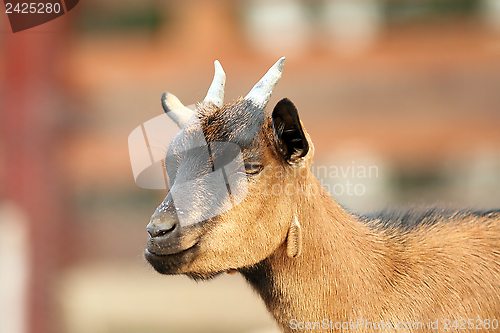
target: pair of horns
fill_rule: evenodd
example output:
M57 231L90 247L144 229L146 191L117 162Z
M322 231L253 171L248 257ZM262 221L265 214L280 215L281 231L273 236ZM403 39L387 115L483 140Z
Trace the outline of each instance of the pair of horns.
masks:
M286 57L282 57L276 62L244 98L244 99L253 103L263 110L266 106L269 100L275 86L281 77ZM173 94L167 92L162 95L162 105L166 113L182 128L194 112L182 104ZM203 103L212 103L220 108L223 104L225 83L226 77L220 62L216 60L214 63L215 69L214 77Z

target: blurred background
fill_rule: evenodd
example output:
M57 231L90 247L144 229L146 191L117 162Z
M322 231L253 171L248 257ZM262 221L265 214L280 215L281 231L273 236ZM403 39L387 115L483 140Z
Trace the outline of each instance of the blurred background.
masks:
M145 228L151 215L166 193L160 190L144 190L134 184L126 140L133 129L161 113L160 95L169 90L187 105L203 100L213 75L213 60L220 60L227 74L226 102L245 94L280 56L288 57L284 73L272 96L270 107L285 96L293 100L316 147L313 171L338 202L355 213L400 206L439 203L478 208L500 207L500 0L246 0L230 1L86 0L62 17L38 27L12 35L5 13L0 15L0 333L235 332L278 332L260 300L239 276L223 276L207 283L196 283L184 277L160 276L149 267L142 254L147 236Z

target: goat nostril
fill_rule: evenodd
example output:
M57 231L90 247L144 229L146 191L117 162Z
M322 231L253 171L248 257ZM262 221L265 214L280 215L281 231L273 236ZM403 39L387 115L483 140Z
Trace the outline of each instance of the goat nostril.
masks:
M160 237L164 236L169 233L173 231L175 229L175 225L174 224L171 228L167 229L163 229L158 231L154 237Z
M170 233L176 228L176 224L174 224L168 227L162 226L154 226L150 227L148 226L147 230L151 237L155 238L156 237L161 237L166 235Z

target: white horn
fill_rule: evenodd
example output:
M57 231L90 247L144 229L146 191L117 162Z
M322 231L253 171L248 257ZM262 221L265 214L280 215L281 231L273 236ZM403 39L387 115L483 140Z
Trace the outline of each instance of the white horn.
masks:
M282 57L275 63L261 79L244 98L263 108L267 105L273 90L275 86L281 77L283 69L285 62L285 57Z
M214 63L215 70L214 77L212 83L204 100L203 103L211 102L217 106L220 107L223 105L225 84L226 76L220 63L217 59Z
M168 116L181 128L183 128L185 124L193 114L194 112L188 108L183 105L177 97L170 93L164 92L161 99L163 108Z

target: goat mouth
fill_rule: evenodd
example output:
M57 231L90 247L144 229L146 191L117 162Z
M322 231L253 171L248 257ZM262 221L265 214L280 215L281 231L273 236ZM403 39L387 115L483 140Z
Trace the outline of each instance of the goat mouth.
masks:
M146 248L145 253L146 259L148 256L153 257L165 258L171 256L179 255L191 250L197 246L199 242L200 241L195 241L194 244L184 249L179 249L178 251L174 252L162 253L158 253L151 249Z
M179 274L183 272L183 268L190 264L196 255L196 250L198 243L198 242L189 247L185 249L179 251L175 253L163 254L159 254L152 252L148 249L146 249L144 254L145 258L152 267L158 272L162 274Z

